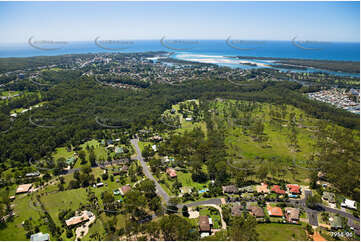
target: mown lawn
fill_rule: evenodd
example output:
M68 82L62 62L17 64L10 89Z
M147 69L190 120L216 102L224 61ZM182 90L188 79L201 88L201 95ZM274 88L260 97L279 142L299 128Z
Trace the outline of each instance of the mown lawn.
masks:
M273 223L269 223L271 224L259 224L256 226L256 230L259 234L259 236L258 240L269 241L294 241L307 240L306 234L302 226L301 225L283 224Z
M40 199L43 204L45 208L53 219L57 226L61 226L61 222L58 218L59 211L63 209L67 209L70 208L75 211L76 210L80 207L80 204L84 204L87 203L87 194L85 188L78 188L80 189L67 190L60 192L48 194L44 194Z
M22 222L26 220L31 218L33 226L38 226L40 230L44 233L48 233L48 229L45 221L42 220L41 217L43 214L40 210L36 209L31 206L31 197L26 195L18 195L15 200L12 204L15 204L14 211L15 211L15 215L12 220L9 220L4 226L0 228L0 240L6 241L23 240L30 240L26 238L26 232L22 226Z

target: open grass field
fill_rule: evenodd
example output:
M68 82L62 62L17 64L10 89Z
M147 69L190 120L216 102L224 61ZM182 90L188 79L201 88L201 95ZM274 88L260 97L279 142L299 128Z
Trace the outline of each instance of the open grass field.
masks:
M48 194L44 194L40 199L45 208L58 226L62 225L61 224L58 218L58 213L59 215L60 210L65 209L72 208L70 209L75 210L79 208L81 203L85 204L87 201L87 194L85 188L78 188L80 189L67 190L60 192Z
M270 179L278 179L283 178L291 183L296 183L304 185L308 185L309 170L306 163L314 151L314 147L316 138L316 134L319 124L319 120L309 117L305 112L290 105L286 105L282 106L265 103L256 103L256 108L249 112L241 111L237 105L245 105L249 102L237 102L234 100L217 100L210 103L209 110L212 114L212 119L216 126L223 124L226 129L226 133L225 144L227 148L227 157L225 157L231 164L230 169L236 169L233 167L240 167L246 164L250 164L255 170L261 165L260 160L263 160L262 165L267 165L273 167L279 167L283 170L281 174L273 173L268 175ZM262 120L263 126L262 136L267 138L263 141L257 140L250 130L253 124L249 126L242 126L239 122L243 120L245 116L250 116L252 120ZM206 132L206 125L204 121L196 122L185 121L182 117L181 120L182 126L175 132L182 133L195 127L200 127ZM290 126L291 112L295 115L296 128L295 126L298 148L297 150L290 145L290 141L291 131ZM275 116L275 112L283 116L273 123L271 121ZM174 115L178 114L180 103L172 106L175 111ZM289 169L295 162L298 167L297 169ZM333 124L327 124L331 128L340 127ZM359 132L355 131L355 138L359 137ZM170 114L170 109L164 113Z
M21 224L25 220L31 218L33 226L38 226L43 233L49 233L46 221L41 217L44 215L39 204L34 205L35 197L39 194L41 202L54 221L57 226L61 227L61 223L58 217L59 213L62 209L71 209L74 211L79 209L82 204L84 205L88 203L86 188L58 191L58 180L52 180L52 184L48 185L45 189L35 192L30 195L17 195L15 201L11 204L15 204L14 209L16 214L12 221L9 221L3 229L0 229L0 240L29 240L25 237L26 232ZM107 185L99 188L89 187L90 190L94 191L101 206L102 206L101 193L107 191L113 193L113 190L118 188L126 184L134 185L134 182L131 182L129 177L125 175L124 179L120 179L120 184L115 181L118 176L116 176L112 182L110 178L102 182ZM112 221L113 217L102 214L91 227L89 233L84 239L95 239L88 237L97 231L104 239L106 235L103 226L105 222ZM117 215L116 228L119 229L125 227L125 219L124 215ZM105 171L99 168L95 168L91 170L96 179ZM63 186L67 187L70 180L74 179L72 174L64 175L65 185ZM63 230L62 239L68 240ZM117 199L121 199L120 194L114 198ZM15 191L16 187L15 185L13 190ZM74 237L69 239L74 239Z
M256 226L256 230L259 234L259 240L268 241L292 241L307 240L306 234L303 227L301 225L283 224L273 223L269 223L271 224L259 224Z
M31 197L26 195L18 195L15 200L12 204L15 204L14 210L15 212L15 216L3 226L0 230L0 240L6 241L17 240L30 240L25 237L26 232L22 226L22 222L30 218L32 222L33 226L38 226L40 230L45 233L49 231L44 220L41 218L43 214L40 210L32 209L31 206Z
M16 108L18 109L14 109L10 111L10 114L16 113L20 113L26 109L27 108ZM31 107L31 108L35 108L40 107L47 103L46 101L42 102L41 102L32 106ZM29 106L28 110L30 108Z
M80 146L84 152L85 151L86 156L86 160L90 161L89 160L89 152L86 148L87 146L92 147L94 147L94 150L97 160L102 160L107 161L108 155L112 158L114 158L115 153L113 150L109 150L103 145L98 141L94 139L91 140L86 142L80 145ZM74 151L68 151L66 147L59 147L61 148L57 148L53 155L54 160L56 160L62 157L66 159L71 157L74 155ZM81 163L80 159L77 159L76 164L75 162L74 168L80 168L84 166L89 165L89 162L85 164L79 164ZM125 147L125 145L117 145L120 146ZM130 149L129 146L128 149Z

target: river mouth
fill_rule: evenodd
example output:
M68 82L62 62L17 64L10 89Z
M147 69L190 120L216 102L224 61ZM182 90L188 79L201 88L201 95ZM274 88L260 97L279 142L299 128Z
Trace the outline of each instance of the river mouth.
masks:
M203 54L187 53L181 52L173 55L172 57L179 60L188 61L207 64L215 64L219 66L234 68L246 69L250 69L269 68L283 72L306 73L324 73L330 75L360 78L360 74L356 73L351 73L339 71L334 71L328 70L305 66L300 66L289 64L282 64L281 66L276 58L265 59L238 58L235 56L231 56L208 54Z

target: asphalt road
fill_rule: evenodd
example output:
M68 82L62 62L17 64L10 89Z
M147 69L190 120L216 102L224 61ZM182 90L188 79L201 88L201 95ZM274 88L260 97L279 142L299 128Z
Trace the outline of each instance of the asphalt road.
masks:
M159 196L162 197L167 204L170 198L169 196L160 185L156 179L153 176L147 165L142 156L140 149L138 145L139 140L137 139L132 139L131 142L134 147L135 147L137 155L137 158L140 162L143 168L143 171L146 177L155 182L156 187L156 191Z
M131 142L136 149L137 157L136 157L140 162L143 168L144 174L150 179L154 181L157 189L157 194L164 199L167 204L170 198L168 194L164 190L153 176L142 156L140 149L138 145L139 139L132 139ZM318 226L318 220L317 218L320 211L311 209L306 206L306 200L308 196L312 196L312 191L308 190L305 190L305 199L299 200L292 200L288 203L292 203L296 207L301 207L305 209L305 211L308 215L309 219L309 223L314 226ZM194 203L181 204L177 205L178 208L182 208L185 205L189 207L198 206L208 204L220 205L222 203L221 199L217 198L207 200L203 201L192 202ZM340 210L327 207L323 205L319 205L322 209L322 210L338 214L343 217L345 217L356 221L360 221L360 219L355 217L351 214L344 212Z
M222 203L221 199L217 198L213 198L215 199L204 200L206 201L200 201L184 204L182 204L178 205L178 208L184 207L182 206L185 205L188 207L191 207L203 205L208 204L218 205L222 204Z

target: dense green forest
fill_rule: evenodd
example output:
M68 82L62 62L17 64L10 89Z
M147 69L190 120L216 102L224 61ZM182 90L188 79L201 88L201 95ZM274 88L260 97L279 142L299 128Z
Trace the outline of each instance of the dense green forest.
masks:
M41 75L41 82L47 85L39 85L25 79L11 84L8 88L14 88L30 93L1 105L0 121L2 132L0 136L0 158L2 171L15 167L19 168L29 166L29 159L37 160L49 156L57 147L71 145L76 146L93 137L99 137L103 130L112 127L122 128L132 135L147 126L160 131L170 128L161 122L162 113L173 105L182 101L193 99L213 100L217 98L243 100L292 105L303 110L310 116L329 121L349 129L359 129L359 117L354 114L338 109L326 104L312 101L304 96L302 85L287 81L271 81L267 82L255 81L244 86L236 86L231 83L220 78L189 81L177 86L162 84L143 85L144 88L130 89L114 88L102 85L92 76L83 76L77 71L49 71ZM9 117L10 111L21 106L29 107L39 102L45 102L43 106L24 113L12 121ZM322 151L322 158L333 159L339 156L331 156L330 152ZM215 145L219 140L220 135L215 135ZM324 168L335 171L335 176L338 172L331 167ZM216 152L217 161L221 152ZM349 188L347 194L353 193ZM99 125L99 120L105 125ZM344 136L342 140L347 140Z

